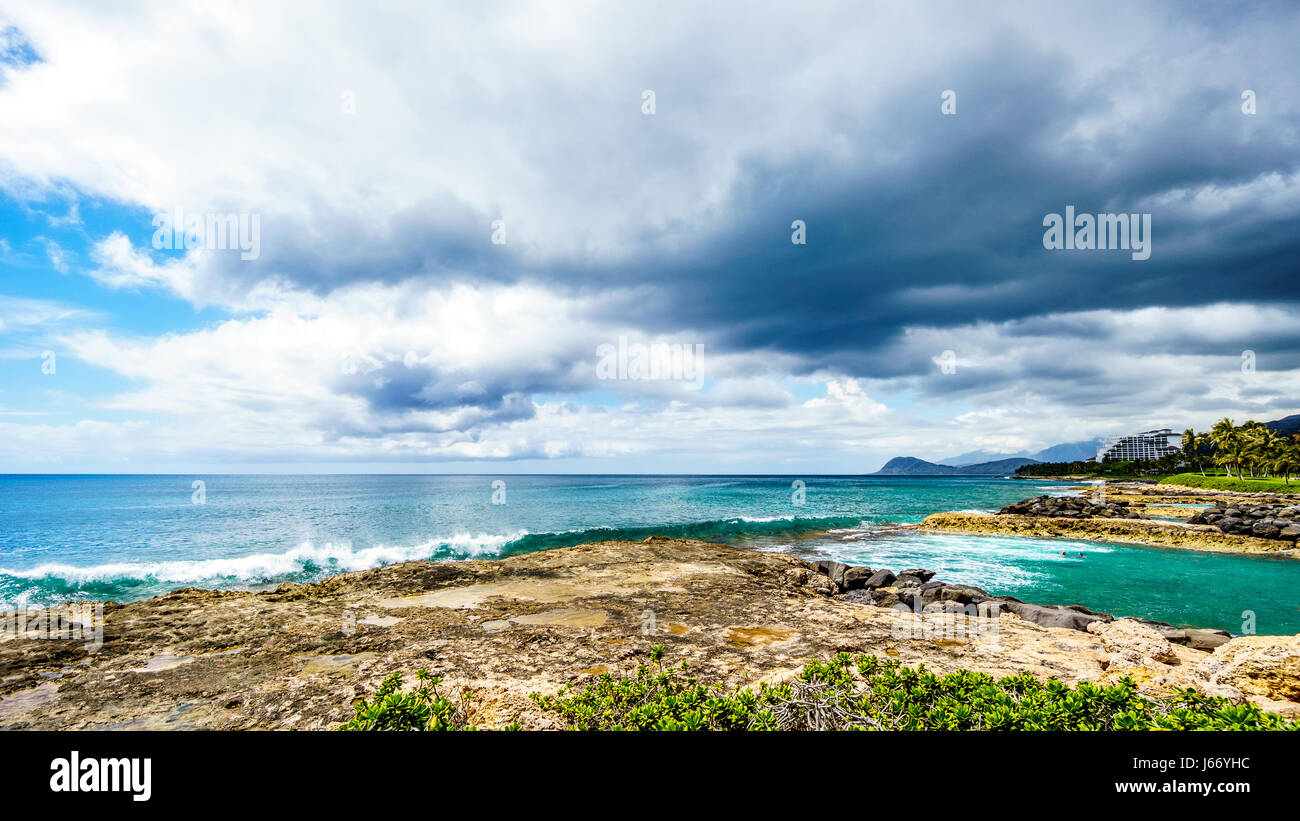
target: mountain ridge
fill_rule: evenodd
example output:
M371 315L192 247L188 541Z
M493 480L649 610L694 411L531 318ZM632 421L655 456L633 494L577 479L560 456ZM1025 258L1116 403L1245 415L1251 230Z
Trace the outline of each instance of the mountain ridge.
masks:
M975 476L1008 475L1013 474L1017 468L1030 464L1038 464L1037 460L1022 458L1013 458L997 460L958 467L931 462L914 457L895 457L887 461L878 471L869 475L900 476Z

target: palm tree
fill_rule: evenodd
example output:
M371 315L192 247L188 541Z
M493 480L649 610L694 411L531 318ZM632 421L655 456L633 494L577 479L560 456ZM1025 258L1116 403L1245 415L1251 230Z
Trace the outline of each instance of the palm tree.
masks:
M1300 437L1296 437L1290 440L1281 440L1272 464L1273 470L1282 476L1285 484L1289 484L1289 476L1300 471Z
M1193 428L1190 427L1183 432L1181 442L1181 449L1183 457L1189 465L1194 464L1200 471L1203 477L1205 472L1201 466L1199 455L1199 446L1203 438L1197 435Z
M1213 425L1209 434L1210 441L1216 446L1217 452L1215 462L1224 465L1228 470L1228 475L1232 476L1232 465L1236 464L1238 468L1238 475L1240 479L1240 452L1242 444L1242 437L1239 430L1230 418L1225 417Z
M1251 437L1248 447L1248 451L1253 461L1261 467L1263 471L1274 470L1273 465L1280 455L1283 439L1276 431L1261 425L1252 429Z

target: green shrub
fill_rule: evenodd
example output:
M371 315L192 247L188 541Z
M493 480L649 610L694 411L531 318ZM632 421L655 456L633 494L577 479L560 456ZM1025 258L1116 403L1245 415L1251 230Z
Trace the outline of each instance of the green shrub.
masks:
M1044 683L1029 673L1000 679L964 670L940 677L921 668L902 667L897 661L841 654L829 661L809 663L794 682L777 686L761 685L757 693L745 688L728 693L701 685L681 668L639 666L632 678L615 678L607 674L577 695L532 696L542 709L559 714L571 729L600 730L1202 730L1296 729L1300 726L1248 704L1235 705L1225 699L1205 697L1191 690L1181 690L1168 699L1154 700L1139 696L1130 678L1107 688L1084 682L1072 687L1052 678Z
M997 679L964 669L944 676L870 656L838 655L828 661L809 663L792 683L726 692L719 683L708 687L687 673L687 665L664 667L662 645L652 648L650 664L639 665L631 677L615 677L607 673L575 695L564 688L556 694L530 696L541 709L559 716L568 729L666 731L830 730L1297 730L1300 724L1255 707L1180 689L1168 698L1152 699L1139 696L1133 680L1125 678L1112 687L1082 682L1072 687L1056 679L1043 681L1028 673ZM400 674L386 678L372 699L357 703L353 719L339 730L470 730L467 693L456 704L437 693L440 680L421 669L418 689L403 693Z
M356 703L352 720L337 729L346 731L452 731L477 729L468 720L470 693L462 692L459 700L454 702L442 696L437 690L442 678L431 675L425 668L415 674L420 686L413 691L403 692L402 687L402 676L396 673L384 679L373 698Z

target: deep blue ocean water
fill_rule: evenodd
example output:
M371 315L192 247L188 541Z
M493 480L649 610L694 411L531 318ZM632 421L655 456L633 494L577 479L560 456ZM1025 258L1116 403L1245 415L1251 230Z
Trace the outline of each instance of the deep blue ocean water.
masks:
M805 477L804 503L796 504L793 477L609 476L167 476L0 476L0 610L81 599L131 601L186 586L252 590L412 559L488 558L596 540L642 538L651 534L690 536L748 547L888 568L927 567L945 580L975 584L992 592L1041 603L1082 604L1099 610L1242 632L1243 611L1254 611L1258 633L1300 632L1300 560L1238 556L1106 544L987 536L927 535L890 528L940 510L991 510L1038 493L1067 493L1067 483L975 478ZM205 482L203 504L195 504L194 480ZM504 480L504 498L491 484Z

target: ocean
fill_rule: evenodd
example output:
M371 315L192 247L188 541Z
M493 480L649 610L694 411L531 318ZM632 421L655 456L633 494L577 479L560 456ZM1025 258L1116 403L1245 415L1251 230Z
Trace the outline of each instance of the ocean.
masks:
M131 601L190 586L224 589L260 589L403 561L498 557L597 540L640 539L652 534L698 538L750 548L894 569L922 567L937 571L939 578L1038 603L1081 604L1098 610L1243 633L1244 614L1253 613L1257 633L1300 632L1300 561L1085 542L1005 537L920 534L894 528L940 510L992 510L1035 494L1068 494L1068 483L978 478L732 476L402 475L18 476L0 476L0 610L34 607L85 599Z

